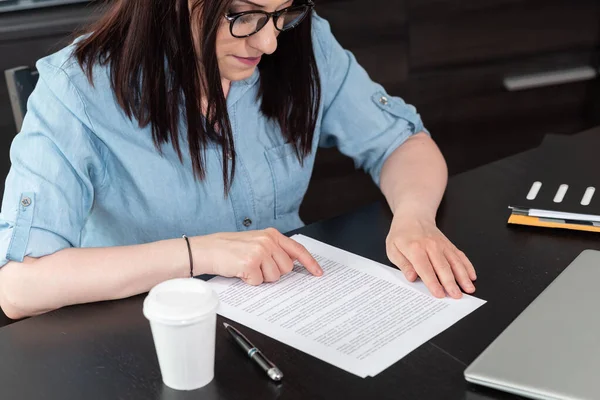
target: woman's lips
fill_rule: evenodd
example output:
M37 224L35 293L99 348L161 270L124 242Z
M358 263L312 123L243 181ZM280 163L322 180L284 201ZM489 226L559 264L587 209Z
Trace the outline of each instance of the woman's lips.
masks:
M253 57L255 58L244 57L232 56L235 58L240 62L246 65L251 66L255 66L260 62L261 58L262 57Z

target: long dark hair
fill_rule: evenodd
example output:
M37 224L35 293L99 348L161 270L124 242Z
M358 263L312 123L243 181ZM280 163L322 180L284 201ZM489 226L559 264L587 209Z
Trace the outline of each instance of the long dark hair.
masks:
M172 143L181 161L182 155L179 138L179 122L183 109L187 127L187 139L195 177L201 180L206 176L204 150L211 140L221 146L223 158L223 178L227 194L235 175L235 155L232 131L216 57L216 34L233 0L197 0L190 11L187 0L118 0L106 12L102 18L87 31L88 35L76 43L75 57L93 85L93 68L96 63L109 66L112 88L119 104L129 118L136 118L141 127L151 125L153 141L159 152L164 143ZM277 50L271 55L264 55L259 65L260 87L257 101L262 101L261 110L265 116L278 122L285 139L293 144L300 162L310 153L321 97L321 87L311 39L311 18L307 17L297 28L279 34ZM196 55L191 22L198 24L201 55ZM208 104L203 113L200 98L206 99Z

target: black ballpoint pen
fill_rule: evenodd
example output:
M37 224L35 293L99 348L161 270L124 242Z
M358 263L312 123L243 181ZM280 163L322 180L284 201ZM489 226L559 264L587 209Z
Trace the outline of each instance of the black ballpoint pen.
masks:
M249 357L257 363L267 374L273 381L281 381L283 377L282 372L255 347L244 335L235 328L227 323L223 323L226 329Z

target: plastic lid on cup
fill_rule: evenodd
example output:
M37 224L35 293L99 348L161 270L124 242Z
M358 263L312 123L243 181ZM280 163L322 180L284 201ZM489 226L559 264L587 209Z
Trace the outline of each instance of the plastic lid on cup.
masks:
M220 302L216 293L209 284L201 280L192 278L180 278L166 281L159 284L152 288L144 301L143 308L143 313L146 318L152 321L170 325L187 325L207 317L215 313Z

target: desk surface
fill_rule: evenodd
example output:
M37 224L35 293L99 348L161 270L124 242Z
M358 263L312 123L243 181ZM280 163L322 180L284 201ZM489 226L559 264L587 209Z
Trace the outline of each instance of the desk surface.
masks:
M218 330L217 339L215 380L205 388L192 392L177 392L165 387L162 382L149 327L141 312L143 296L118 301L70 307L0 328L0 397L8 399L199 399L313 399L334 398L355 399L514 399L518 397L468 384L464 381L463 371L520 312L585 248L600 249L598 234L507 225L508 209L514 185L533 161L533 151L529 151L451 178L438 218L439 225L449 238L470 257L478 271L477 296L489 301L485 305L374 378L361 379L258 333L246 328L247 336L284 371L286 378L282 384L271 383L236 347L223 329ZM383 204L375 204L350 214L302 228L298 232L388 265L384 242L391 219L390 211ZM577 135L576 139L600 142L600 129Z

